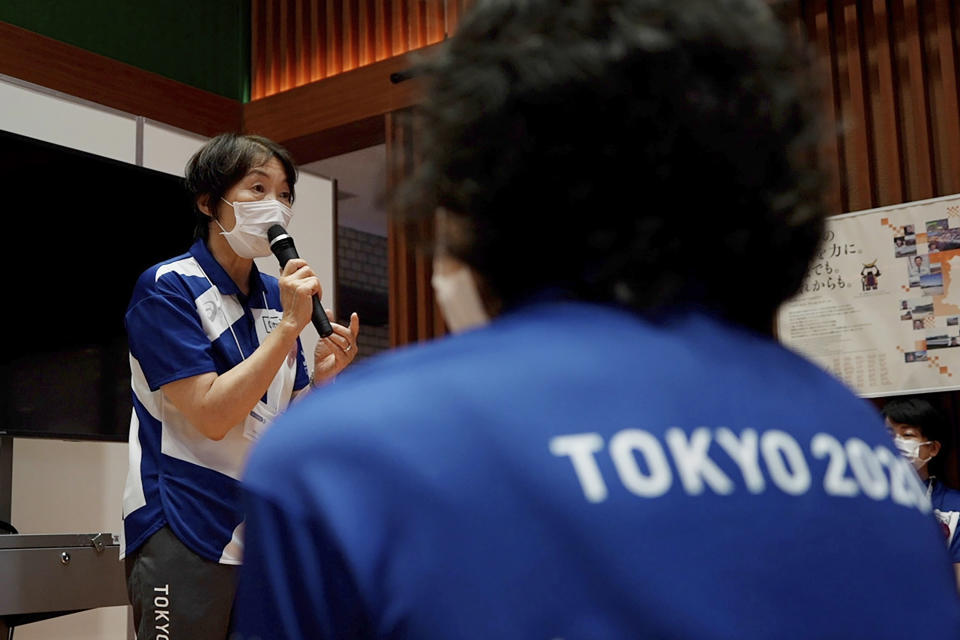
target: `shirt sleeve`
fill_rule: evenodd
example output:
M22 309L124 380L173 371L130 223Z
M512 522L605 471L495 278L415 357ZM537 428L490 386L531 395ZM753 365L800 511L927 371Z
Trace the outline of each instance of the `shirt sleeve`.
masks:
M169 294L154 294L144 298L128 310L125 320L130 351L139 364L151 391L155 391L169 382L216 370L210 341L205 332L193 301Z
M270 500L248 489L244 490L245 529L244 562L240 569L237 595L235 599L233 629L237 640L259 638L337 640L360 640L374 637L373 628L366 615L343 553L333 542L322 523L307 521L291 514Z

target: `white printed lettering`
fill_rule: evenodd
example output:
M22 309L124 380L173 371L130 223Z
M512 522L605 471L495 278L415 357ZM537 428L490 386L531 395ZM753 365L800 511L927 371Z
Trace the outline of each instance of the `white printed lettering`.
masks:
M738 466L744 479L747 488L751 493L758 494L763 492L765 488L765 482L759 465L758 436L754 429L745 429L741 434L739 440L735 433L726 427L721 427L716 431L715 440Z
M770 430L763 433L760 439L760 448L767 468L773 482L784 492L793 495L800 495L809 489L811 478L809 469L802 450L798 443L787 433L779 430Z
M162 596L158 596L154 598L154 606L157 607L164 608L169 605L169 601L167 597Z
M162 587L155 587L154 590L165 594L165 595L169 595L169 585L165 585Z
M824 489L827 494L842 497L852 497L858 495L859 489L856 482L852 479L845 476L846 464L846 455L842 444L831 435L824 433L817 433L811 441L811 452L815 458L820 459L829 456L830 458L824 479Z
M629 493L646 498L657 498L671 491L675 471L682 487L688 495L701 495L708 488L718 495L727 495L736 490L736 484L709 454L713 439L739 469L746 490L753 494L762 494L770 483L788 495L801 495L810 490L812 478L805 451L790 433L775 429L763 431L747 428L738 433L728 427L698 427L688 434L682 428L672 427L661 437L641 429L623 429L610 437L608 452L621 484ZM827 461L822 485L827 495L852 498L862 493L873 500L889 499L895 504L929 513L932 509L925 487L908 461L882 445L872 448L862 439L852 438L842 442L829 433L816 433L810 441L810 453L814 459ZM581 433L553 437L548 444L553 456L569 458L584 496L590 502L602 502L608 498L608 489L597 455L605 446L604 438L596 433ZM155 596L155 606L168 605L169 598ZM157 619L169 620L166 611L156 611ZM154 589L169 595L169 586Z
M850 438L846 443L845 448L851 469L863 493L874 500L882 500L889 496L889 487L887 479L880 464L873 451L863 440L856 438Z
M591 502L603 502L609 493L593 454L603 449L604 443L603 438L597 433L584 433L551 438L549 445L550 452L555 456L568 456L571 462L586 499Z
M684 489L691 495L697 495L703 492L704 482L717 494L726 495L733 491L733 483L707 455L711 440L710 429L703 427L695 429L688 440L684 430L677 428L671 428L666 433L666 442L672 453Z
M670 489L672 482L672 474L665 454L658 440L648 432L635 429L627 429L619 432L611 439L609 450L621 481L628 490L641 497L659 497ZM638 464L635 453L643 454L649 474L644 474Z

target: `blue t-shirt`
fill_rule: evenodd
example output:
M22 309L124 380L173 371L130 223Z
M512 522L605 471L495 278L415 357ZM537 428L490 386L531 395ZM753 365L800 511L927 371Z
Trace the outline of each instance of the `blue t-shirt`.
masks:
M308 384L308 377L299 341L276 375L269 389L244 423L236 426L217 442L206 437L168 400L160 388L169 382L210 372L223 374L251 355L280 319L282 311L277 280L252 268L249 296L243 294L201 240L196 241L187 253L150 268L138 278L125 319L129 345L134 409L130 429L130 465L124 493L124 555L135 550L166 524L194 552L217 563L240 564L242 552L242 514L238 482L258 426L266 422L265 416L282 412L289 402L291 392Z
M481 329L365 363L286 413L255 449L243 483L248 545L235 610L238 638L358 638L594 640L634 638L829 638L958 637L960 609L947 556L922 483L896 450L875 410L830 376L773 341L692 312L654 324L621 310L577 303L549 303L522 308Z

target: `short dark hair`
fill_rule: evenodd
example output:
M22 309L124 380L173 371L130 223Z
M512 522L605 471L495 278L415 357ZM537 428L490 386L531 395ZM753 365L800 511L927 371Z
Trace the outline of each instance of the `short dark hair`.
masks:
M947 432L947 423L944 415L927 400L919 397L897 397L889 400L882 407L881 413L892 422L910 425L919 429L927 440L943 442Z
M210 218L199 209L197 202L200 197L207 196L212 210L216 211L216 204L226 192L244 177L252 169L263 165L275 157L283 166L292 200L295 194L294 188L298 175L296 166L288 151L278 144L262 136L222 133L211 139L191 157L185 169L186 187L194 202L196 218L195 238L207 239Z
M417 70L429 83L428 96L420 111L421 152L416 173L398 192L399 209L412 216L430 216L440 206L465 227L467 241L444 248L476 270L507 309L546 288L555 288L581 299L623 304L645 314L676 307L701 307L769 333L775 308L798 290L823 232L822 175L815 162L819 131L814 118L815 94L805 74L809 58L791 39L764 0L570 0L478 0L437 56L421 63Z

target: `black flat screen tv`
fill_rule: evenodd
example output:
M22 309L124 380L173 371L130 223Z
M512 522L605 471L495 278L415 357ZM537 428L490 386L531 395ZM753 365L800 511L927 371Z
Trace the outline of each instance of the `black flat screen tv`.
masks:
M6 186L0 199L6 230L0 256L6 305L0 397L0 436L39 437L86 440L127 440L131 413L130 372L123 316L138 275L151 265L186 251L193 239L193 209L181 178L0 130L0 172Z

